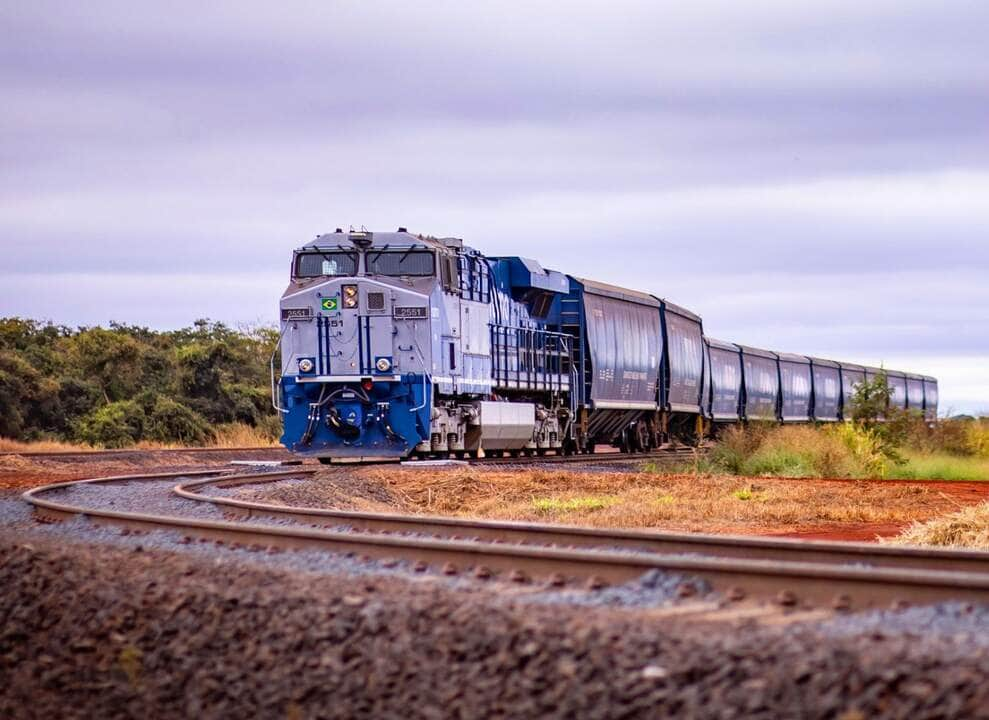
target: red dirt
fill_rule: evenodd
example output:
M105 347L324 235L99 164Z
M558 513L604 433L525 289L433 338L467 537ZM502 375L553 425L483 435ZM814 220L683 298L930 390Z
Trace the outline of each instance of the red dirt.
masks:
M766 536L810 540L845 541L854 542L876 542L878 537L892 537L897 535L908 525L896 523L880 524L856 523L843 525L838 527L832 526L807 527L794 531L765 533Z

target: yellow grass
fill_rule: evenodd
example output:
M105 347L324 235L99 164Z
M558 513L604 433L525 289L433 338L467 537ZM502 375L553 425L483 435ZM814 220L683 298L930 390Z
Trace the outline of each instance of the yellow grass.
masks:
M93 450L93 447L85 444L79 444L50 440L31 442L24 442L0 437L0 452L25 452L34 451L39 452L76 451Z
M234 448L241 447L278 447L278 440L263 429L240 423L232 423L217 426L211 439L205 443L206 447ZM75 452L96 451L105 449L98 445L49 440L26 442L0 437L0 452L20 453L25 452ZM126 449L150 450L177 449L188 447L179 443L168 443L149 441L142 441Z
M278 445L277 437L273 437L262 429L254 427L241 423L234 423L217 426L214 431L214 437L207 445L217 447L265 447Z
M924 522L916 522L899 535L883 540L889 544L965 548L989 550L989 503L983 503L962 509L956 512Z
M730 476L660 475L649 473L578 473L566 471L505 471L481 468L431 469L379 468L347 470L346 480L380 488L380 495L392 498L389 509L405 512L526 521L553 522L603 527L649 527L705 532L785 531L794 526L821 526L853 523L902 524L958 509L956 501L935 489L890 483L799 481L769 478L752 480ZM305 504L361 509L382 509L381 502L340 494L341 469L322 473L303 495ZM300 493L276 488L244 490L253 498L299 505Z

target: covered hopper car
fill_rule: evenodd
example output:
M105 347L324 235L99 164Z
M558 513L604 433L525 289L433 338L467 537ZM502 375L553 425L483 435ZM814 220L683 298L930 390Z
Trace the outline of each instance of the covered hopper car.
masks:
M627 452L647 451L675 438L689 441L702 435L711 424L765 420L777 422L835 422L844 419L855 385L875 373L876 369L733 344L705 337L701 317L660 297L550 270L525 257L488 257L457 239L418 236L400 228L398 232L333 232L293 252L290 282L281 299L280 367L272 363L272 397L284 420L283 444L295 453L321 458L528 454L592 452L597 444L614 445ZM925 376L889 372L893 404L937 418L937 381Z

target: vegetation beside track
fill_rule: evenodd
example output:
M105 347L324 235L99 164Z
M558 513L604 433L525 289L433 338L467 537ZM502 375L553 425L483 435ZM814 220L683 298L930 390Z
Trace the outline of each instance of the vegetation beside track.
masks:
M890 544L903 545L949 547L989 550L989 503L983 503L978 505L967 507L952 513L923 522L915 522L900 534L884 540Z
M920 422L900 438L891 438L879 431L850 424L826 426L765 426L729 427L722 432L709 452L682 466L680 470L702 475L728 474L745 477L824 478L989 481L989 454L983 447L983 437L989 437L989 420L952 419L940 421L934 429ZM659 473L668 472L668 466L654 468ZM943 442L938 436L947 436L950 442Z
M957 417L930 423L919 412L888 408L890 394L885 375L880 373L875 379L857 386L850 408L850 421L835 424L782 426L755 422L742 426L730 426L720 431L710 452L695 459L688 469L699 474L728 474L755 477L934 479L939 480L989 480L989 418Z
M296 506L569 524L603 528L658 528L675 531L768 534L805 531L840 532L846 528L876 527L863 535L870 540L881 530L889 534L914 521L926 520L957 509L964 503L978 502L984 496L978 493L963 494L946 491L944 484L930 486L889 483L794 481L780 478L750 479L727 476L610 471L606 466L589 471L567 468L531 469L484 467L430 468L371 466L360 468L324 468L311 480L239 489L238 498L252 501Z
M279 421L270 407L268 361L277 340L277 330L262 326L235 329L201 319L191 327L173 331L154 331L147 328L111 323L110 328L94 327L72 328L19 318L1 318L0 323L0 436L3 450L25 449L21 443L32 443L32 449L122 448L142 443L150 448L184 445L255 445L272 443L279 434Z

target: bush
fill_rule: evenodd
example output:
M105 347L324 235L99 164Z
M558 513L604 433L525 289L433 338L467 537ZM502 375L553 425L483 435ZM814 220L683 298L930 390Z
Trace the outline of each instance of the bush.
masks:
M970 423L966 430L965 437L965 448L974 455L981 457L989 457L989 418L982 418Z
M112 402L96 409L81 419L76 430L76 438L91 445L109 448L120 448L132 445L142 438L147 418L140 404L132 400Z
M844 423L827 428L828 433L837 439L847 448L858 465L863 476L885 478L889 470L889 449L880 435L875 429Z
M211 428L204 418L176 401L159 395L146 422L144 439L168 443L172 442L186 444L202 445L213 436Z
M121 445L149 437L166 442L199 442L210 438L213 425L238 421L271 436L272 424L280 422L269 402L268 359L277 342L277 329L253 326L240 330L202 320L183 330L164 332L112 323L109 328L82 328L77 330L19 318L0 318L0 434L19 441L45 437L67 440L85 437L99 444ZM115 432L108 426L119 413L126 415L127 426ZM134 401L140 408L140 412L132 406L114 406L114 402ZM167 398L171 403L160 403L158 398Z
M697 469L703 472L720 472L748 476L810 477L883 477L888 473L889 462L884 441L876 430L850 424L839 424L822 428L804 425L770 426L763 425L733 426L725 430L709 454L698 462Z
M873 426L886 415L893 389L889 387L885 371L880 370L873 379L858 383L854 387L853 396L851 402L851 418L855 423Z

